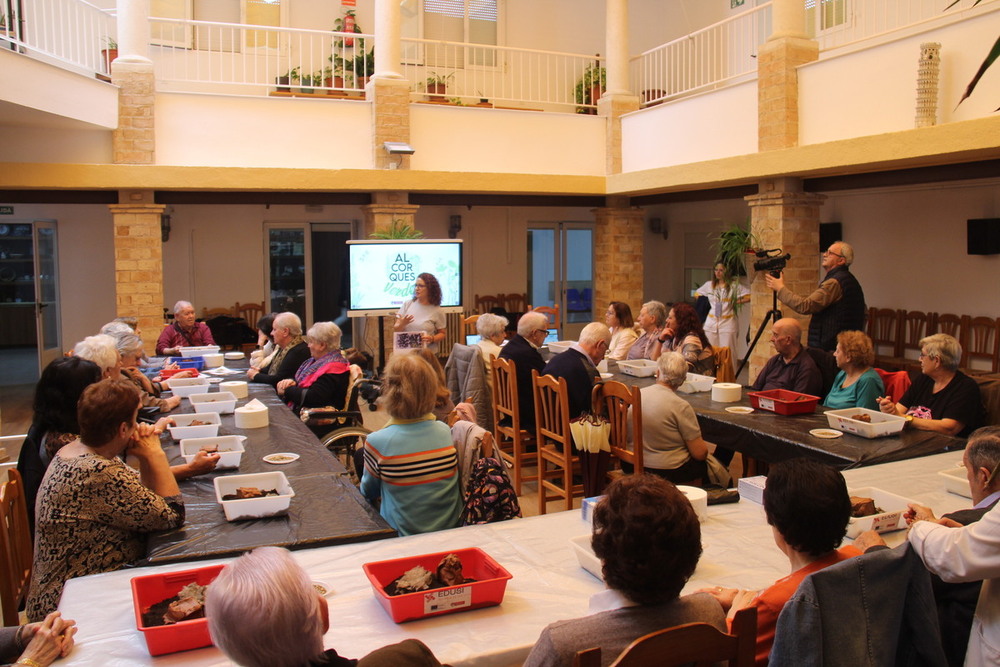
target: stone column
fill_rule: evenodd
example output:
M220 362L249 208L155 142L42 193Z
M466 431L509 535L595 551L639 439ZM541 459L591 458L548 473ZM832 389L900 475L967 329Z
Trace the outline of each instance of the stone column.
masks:
M760 185L760 193L745 198L751 211L751 231L758 239L763 249L780 248L792 256L783 273L785 285L797 294L807 294L815 290L819 282L819 232L820 208L826 196L802 191L801 179L786 178L766 181ZM772 290L767 288L763 277L756 276L751 285L751 336L755 333L772 305ZM769 342L770 331L768 329L758 342L750 359L750 380L754 378L769 358L775 353ZM777 305L785 316L800 319L803 327L803 345L806 340L805 334L810 319L782 306L780 300Z
M112 134L113 148L113 160L115 164L155 164L154 108L155 80L152 62L148 59L149 27L149 0L118 0L118 29L119 56L111 65L112 83L119 87L119 124Z
M409 127L410 83L401 76L400 12L398 0L375 0L375 62L376 72L366 86L366 99L371 101L373 169L410 169L411 156L403 155L388 156L382 144L387 141L410 143Z
M115 258L116 316L134 316L138 318L146 352L151 355L155 353L155 343L163 325L163 275L161 233L161 216L166 206L153 203L153 191L121 191L119 197L120 204L108 206L113 216Z
M606 170L608 174L622 173L622 143L621 116L640 109L640 99L631 90L628 71L628 11L627 0L606 0L606 91L597 102L597 110L599 115L607 118L606 147Z
M801 0L775 0L772 9L774 29L767 42L761 46L758 55L758 145L760 151L794 147L798 145L799 132L797 68L801 65L818 59L818 43L805 36L805 7Z
M401 20L399 4L398 0L375 0L375 78L402 78L401 69Z
M611 300L622 301L629 304L634 315L638 315L643 299L644 256L643 243L645 221L643 209L629 206L627 197L608 197L607 207L595 209L594 264L594 302L598 320L603 321L601 314Z

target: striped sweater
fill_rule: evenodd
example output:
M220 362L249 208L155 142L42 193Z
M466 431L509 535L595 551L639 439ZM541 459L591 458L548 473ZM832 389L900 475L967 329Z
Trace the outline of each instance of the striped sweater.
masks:
M411 421L392 421L384 428L368 436L364 451L365 465L361 485L362 492L371 502L382 496L381 515L401 536L458 527L462 504L458 482L457 453L452 443L450 429L430 415L423 419Z

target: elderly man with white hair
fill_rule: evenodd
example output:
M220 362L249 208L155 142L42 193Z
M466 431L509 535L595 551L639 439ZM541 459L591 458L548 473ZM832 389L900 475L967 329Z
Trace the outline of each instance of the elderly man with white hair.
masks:
M271 337L277 349L268 364L259 368L250 368L247 373L248 380L277 386L281 381L294 378L296 371L310 356L310 351L302 335L302 326L300 318L293 312L284 312L275 316L272 324Z
M268 546L258 548L238 558L224 568L206 591L205 612L213 642L232 661L244 667L311 667L316 666L357 667L441 667L428 647L414 638L383 647L358 660L340 657L335 649L323 650L323 637L330 627L328 603L314 588L307 573L286 549Z
M534 429L534 410L531 372L536 369L540 374L545 366L545 362L539 351L548 333L549 320L545 314L534 311L530 311L521 316L517 324L517 332L501 350L499 357L514 362L515 366L521 427L531 433Z
M190 302L181 300L174 305L174 322L163 329L156 343L156 355L178 355L181 347L203 346L216 344L210 330L204 322L196 322L195 309Z
M89 336L74 345L73 351L74 355L97 364L101 370L103 378L119 378L122 367L121 357L117 348L116 339L110 335L104 334L98 334L93 336Z
M543 369L542 374L565 378L567 382L569 413L570 420L578 417L581 413L592 409L592 401L591 397L594 384L600 376L596 366L604 357L611 340L611 330L602 322L592 322L584 327L577 342L564 352L553 357Z

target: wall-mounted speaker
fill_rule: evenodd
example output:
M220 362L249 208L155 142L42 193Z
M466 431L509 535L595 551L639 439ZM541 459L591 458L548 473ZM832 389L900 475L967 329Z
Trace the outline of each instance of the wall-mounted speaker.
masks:
M967 255L987 255L1000 254L1000 218L987 218L983 219L967 219Z

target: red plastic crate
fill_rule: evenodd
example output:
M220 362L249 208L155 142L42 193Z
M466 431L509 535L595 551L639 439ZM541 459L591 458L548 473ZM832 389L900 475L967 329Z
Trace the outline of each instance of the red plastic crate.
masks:
M781 389L776 389L758 392L747 392L753 408L774 412L783 415L790 415L812 413L820 401L820 397Z
M193 582L203 585L208 585L213 581L224 566L216 565L195 569L134 577L131 581L136 627L143 632L150 656L155 656L203 647L212 645L207 619L203 618L184 621L171 625L147 627L142 624L142 613L153 605L176 595L186 585Z
M498 605L502 602L507 582L513 576L482 550L477 548L469 548L363 564L363 569L373 588L376 598L395 623L399 623L428 617ZM433 573L442 559L453 552L462 560L464 577L477 580L473 583L394 596L390 596L384 591L384 587L418 564Z
M172 377L178 373L185 371L193 372L193 376L189 377L196 377L199 375L199 371L194 368L180 368L176 369L169 369L161 370L159 374L164 379L168 379Z

